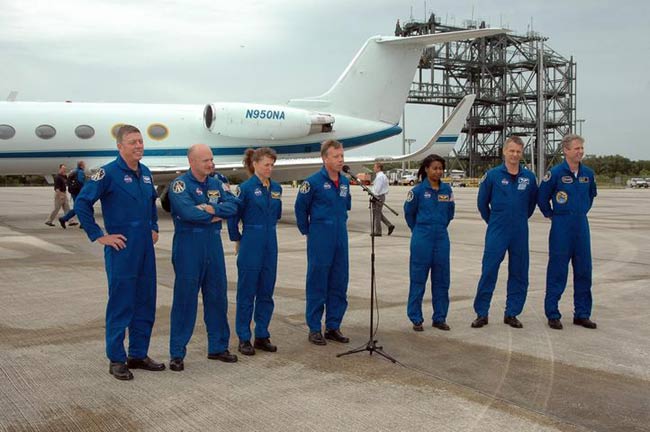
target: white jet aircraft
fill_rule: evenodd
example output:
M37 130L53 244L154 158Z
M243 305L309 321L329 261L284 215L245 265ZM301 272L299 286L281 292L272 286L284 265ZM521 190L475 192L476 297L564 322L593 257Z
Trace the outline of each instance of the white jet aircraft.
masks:
M376 36L369 39L329 90L321 96L289 100L286 105L218 102L204 105L138 104L108 103L0 102L0 175L19 174L50 175L61 162L73 167L77 160L84 160L88 168L96 168L114 159L117 154L115 134L120 125L127 123L139 127L145 139L144 163L149 166L159 184L188 169L186 150L193 143L206 143L213 149L217 171L229 176L243 172L242 157L246 148L267 146L274 148L278 156L273 177L278 181L304 178L322 164L319 151L321 142L331 138L341 141L347 151L401 133L400 117L423 48L434 44L489 36L505 32L499 29L479 29L403 38ZM393 162L420 159L431 153L447 155L455 144L474 100L473 94L463 99L427 145L412 154L393 157L346 157L346 163L356 171L363 165L378 160Z

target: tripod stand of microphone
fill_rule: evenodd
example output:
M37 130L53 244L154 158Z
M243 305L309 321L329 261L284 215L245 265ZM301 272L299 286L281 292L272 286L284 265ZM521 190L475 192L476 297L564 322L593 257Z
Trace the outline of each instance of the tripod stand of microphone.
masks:
M374 352L380 355L394 363L398 361L383 351L383 347L377 344L378 341L375 338L376 329L374 329L374 312L376 292L375 261L375 237L374 233L375 225L375 206L380 203L380 199L366 186L350 172L350 167L344 164L343 170L351 179L356 181L369 196L370 208L371 218L370 216L371 230L371 279L370 302L370 311L369 338L366 344L357 348L338 354L337 357L368 351L371 356ZM382 205L396 216L399 214L385 203Z

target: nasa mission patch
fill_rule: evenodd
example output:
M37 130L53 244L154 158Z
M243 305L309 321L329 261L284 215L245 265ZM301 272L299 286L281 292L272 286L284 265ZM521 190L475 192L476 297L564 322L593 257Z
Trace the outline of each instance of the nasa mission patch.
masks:
M310 192L310 185L308 181L304 181L301 185L299 189L299 192L303 194L306 194Z
M180 180L177 180L173 183L172 188L173 192L177 194L180 193L182 193L185 189L185 185L184 181Z
M217 203L220 197L220 191L218 190L208 190L207 193L208 198L210 203Z
M99 181L103 179L105 176L105 172L103 168L100 168L99 170L92 175L91 180L95 181Z

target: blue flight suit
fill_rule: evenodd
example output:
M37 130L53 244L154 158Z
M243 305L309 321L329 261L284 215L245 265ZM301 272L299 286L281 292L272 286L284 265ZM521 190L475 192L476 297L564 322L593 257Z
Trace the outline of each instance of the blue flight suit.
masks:
M307 235L306 319L310 332L320 332L322 328L321 321L324 308L326 315L326 330L335 330L340 328L341 322L347 307L347 291L349 276L348 238L347 227L347 213L351 208L351 200L349 180L340 174L338 187L330 178L324 166L321 170L308 177L301 185L294 207L298 229L303 235Z
M230 333L227 317L227 280L221 235L222 221L212 222L213 217L227 218L237 213L239 199L224 191L221 180L209 176L201 183L189 171L174 180L170 186L169 197L174 228L172 259L175 275L170 331L170 357L183 359L194 329L197 313L199 289L202 293L204 314L208 343L208 354L221 353L228 349ZM210 205L216 210L214 215L195 207L198 205Z
M105 235L94 219L93 204L100 199L105 229L108 234L122 234L127 238L126 247L120 251L108 246L104 246L105 265L108 282L108 302L106 310L106 355L113 362L126 362L127 356L124 347L125 328L129 329L129 340L128 357L139 359L147 357L152 328L155 320L156 300L156 267L152 231L158 231L156 200L157 196L150 170L139 162L137 171L131 170L120 155L116 160L100 168L84 186L77 197L74 207L78 218L90 240L94 241Z
M214 173L209 176L211 176L216 178L222 182L222 186L225 192L231 194L232 194L229 181L227 177L224 175L220 173L215 171Z
M274 308L273 293L276 280L278 251L276 229L277 221L281 218L282 208L282 188L280 184L271 180L269 186L265 187L258 176L254 175L239 186L240 212L228 220L229 237L231 241L241 241L237 261L238 272L236 330L238 336L241 341L249 341L251 337L250 323L254 313L255 327L255 337L261 339L270 337L268 328ZM239 220L243 221L243 233L239 231Z
M412 234L410 245L410 282L407 312L409 319L415 324L423 323L422 308L422 302L427 278L431 272L432 305L433 309L432 322L437 323L445 322L449 306L450 264L450 245L447 227L454 216L455 206L452 189L449 184L441 182L438 190L432 189L430 181L426 179L408 192L404 208L404 216Z
M590 318L592 306L592 266L589 225L587 215L597 194L597 189L593 171L581 163L576 176L572 173L566 161L550 169L544 178L539 188L538 205L544 216L552 218L549 240L549 260L547 270L545 305L545 314L548 319L560 319L561 315L558 308L558 304L567 282L569 259L572 263L574 278L574 318Z
M77 198L78 194L74 194L70 193L73 201L73 208L69 211L61 218L64 222L68 221L76 215L75 209L74 208L74 204ZM85 173L83 169L77 167L76 173L77 180L82 188L86 181L85 177Z
M487 317L498 276L499 268L507 250L509 259L505 316L515 317L521 313L527 296L529 264L529 241L528 220L535 210L538 188L535 175L520 164L518 175L509 174L504 163L488 171L480 184L477 202L478 209L483 219L488 225L486 232L481 277L478 284L474 305L475 313L480 317Z

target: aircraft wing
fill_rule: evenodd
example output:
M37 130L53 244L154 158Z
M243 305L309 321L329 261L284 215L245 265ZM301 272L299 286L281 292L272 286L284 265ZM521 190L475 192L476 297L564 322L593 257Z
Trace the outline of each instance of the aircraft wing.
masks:
M439 154L446 157L457 141L463 126L476 97L476 95L471 94L464 97L454 109L447 119L426 145L416 151L406 155L377 157L372 160L391 163L396 162L421 160L430 154L435 154L441 150L437 150L443 146L451 146L445 154ZM346 163L355 161L345 157Z

